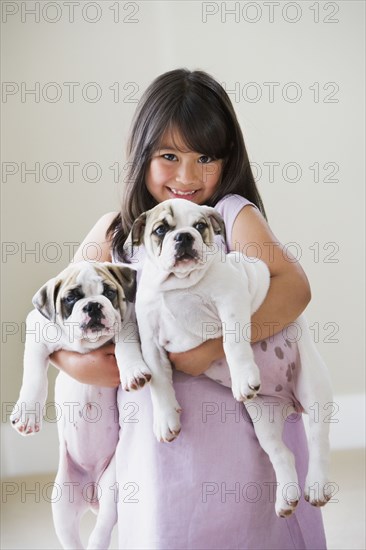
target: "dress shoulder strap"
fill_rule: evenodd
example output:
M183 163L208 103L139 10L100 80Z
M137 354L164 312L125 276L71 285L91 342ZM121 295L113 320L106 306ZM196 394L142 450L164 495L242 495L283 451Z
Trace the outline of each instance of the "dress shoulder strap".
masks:
M233 226L236 218L240 212L244 207L249 205L258 208L254 204L245 198L239 195L235 194L229 194L224 197L215 205L215 209L217 210L224 220L226 229L226 246L229 251L230 247Z

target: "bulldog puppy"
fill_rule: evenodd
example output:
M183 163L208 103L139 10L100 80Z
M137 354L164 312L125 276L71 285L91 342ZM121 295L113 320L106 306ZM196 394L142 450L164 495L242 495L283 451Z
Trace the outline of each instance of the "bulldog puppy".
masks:
M183 199L174 199L163 202L139 217L133 225L126 247L130 254L135 246L145 244L146 257L136 298L136 312L143 356L152 373L150 386L154 413L154 433L159 441L172 441L180 432L180 407L176 399L172 383L172 371L167 352L184 352L197 346L207 339L222 336L225 355L230 372L232 392L236 400L244 402L252 419L259 442L269 456L277 476L276 513L283 517L291 514L300 498L293 455L283 443L282 436L284 421L295 410L295 406L279 407L273 406L273 417L269 422L267 414L258 415L258 409L264 413L269 408L263 406L267 399L259 393L261 380L250 343L250 318L263 302L269 287L269 271L265 263L255 258L249 258L237 252L227 254L214 241L215 235L224 235L224 221L213 208L198 205ZM305 320L301 317L295 322L301 337L298 342L301 359L301 372L297 374L294 391L303 410L310 415L310 459L304 497L315 505L324 505L331 497L331 487L328 483L329 441L329 425L326 421L332 396L327 370L313 343ZM213 379L217 378L211 367L205 374ZM318 404L316 416L310 411Z
M19 398L10 417L13 427L23 436L34 434L40 430L42 425L42 415L47 395L47 372L49 357L56 350L62 349L85 353L99 347L108 342L115 342L115 352L120 370L122 387L127 390L137 389L150 380L151 375L142 358L133 306L135 295L135 272L128 268L108 263L95 263L81 262L69 266L60 274L46 283L33 297L34 310L27 316L23 382ZM119 427L116 396L117 389L80 383L61 371L56 378L55 400L60 448L60 460L52 498L53 515L56 532L63 548L78 549L83 547L79 534L79 523L83 514L90 508L99 513L96 525L89 539L88 548L108 548L113 527L117 519L115 494L112 487L115 483L114 455L118 439Z

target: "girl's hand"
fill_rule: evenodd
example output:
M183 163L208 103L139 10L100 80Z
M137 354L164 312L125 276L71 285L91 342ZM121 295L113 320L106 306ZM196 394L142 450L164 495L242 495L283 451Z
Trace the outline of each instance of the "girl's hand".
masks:
M94 351L83 354L71 351L61 350L55 352L49 357L52 364L79 382L87 384L114 388L119 386L120 382L119 371L114 353L115 344L106 344L106 345Z
M169 353L168 356L171 362L176 369L193 376L198 376L204 373L210 366L213 361L224 357L224 352L222 342L222 338L215 339L211 339L203 343L194 349L180 353Z

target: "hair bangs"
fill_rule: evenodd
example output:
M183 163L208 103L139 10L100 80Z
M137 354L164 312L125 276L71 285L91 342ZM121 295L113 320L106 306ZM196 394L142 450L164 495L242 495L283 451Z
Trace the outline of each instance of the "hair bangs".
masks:
M217 110L213 115L212 108L207 108L207 103L203 102L201 98L191 98L190 100L185 98L176 108L170 119L169 128L171 139L179 151L179 147L174 141L174 135L184 142L188 150L193 151L207 155L215 159L223 159L228 156L230 149L230 139L228 135L227 123Z

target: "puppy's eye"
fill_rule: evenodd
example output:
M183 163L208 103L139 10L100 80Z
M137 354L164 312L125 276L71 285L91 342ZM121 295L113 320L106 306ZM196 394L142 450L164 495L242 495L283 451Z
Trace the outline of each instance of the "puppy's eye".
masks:
M111 300L114 299L117 293L118 292L114 289L110 288L105 288L104 292L103 293L107 298Z
M194 228L201 233L208 227L206 223L202 222L199 222L194 225Z
M165 225L163 224L159 226L152 232L155 234L159 237L163 237L167 232L168 231L168 227Z
M77 301L78 300L82 297L80 293L78 291L74 291L66 296L64 299L65 302L70 305Z

